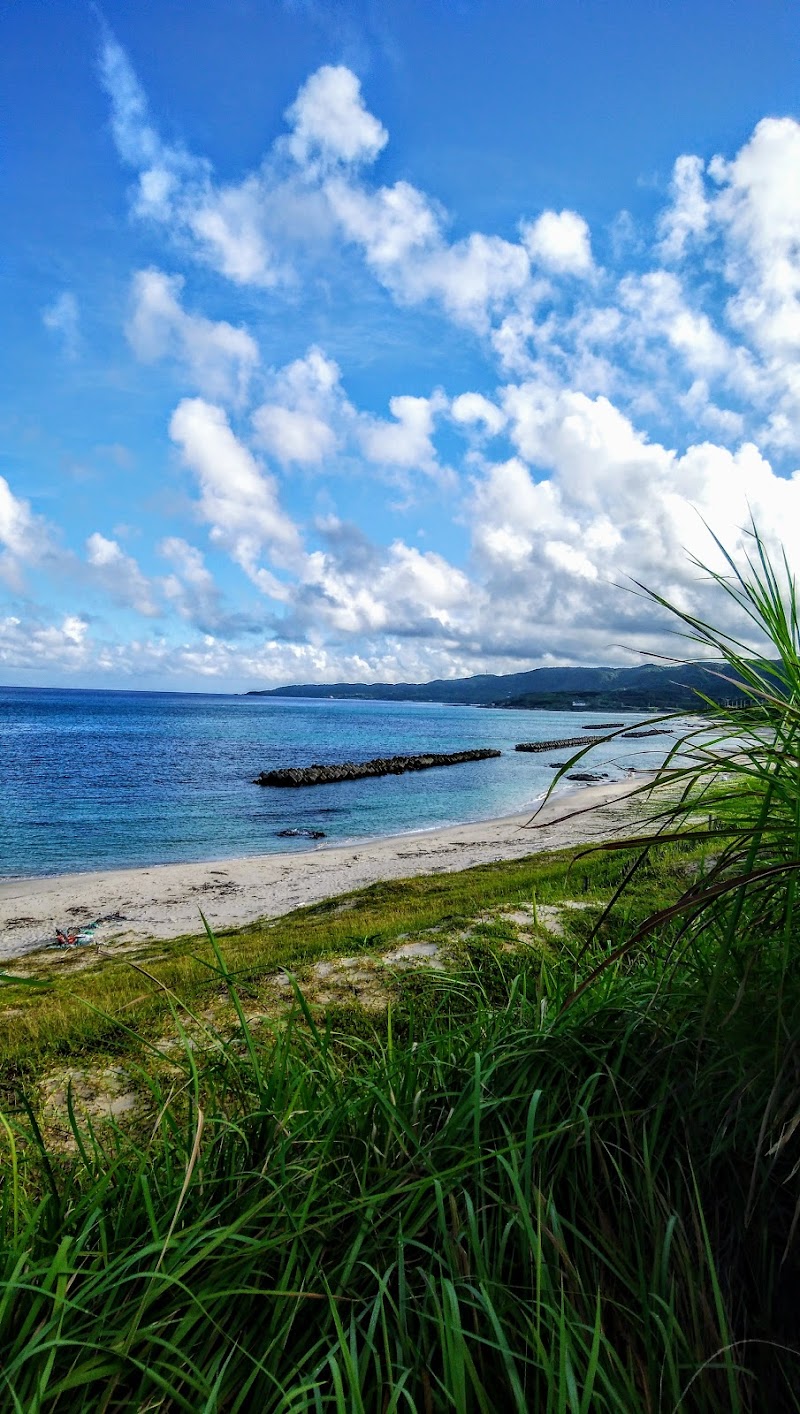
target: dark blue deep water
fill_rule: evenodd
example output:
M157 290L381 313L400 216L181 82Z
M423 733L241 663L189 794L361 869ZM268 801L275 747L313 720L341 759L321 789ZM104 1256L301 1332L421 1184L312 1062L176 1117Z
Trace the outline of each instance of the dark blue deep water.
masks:
M277 830L299 826L325 830L326 842L398 833L515 812L533 806L553 777L546 763L565 754L525 755L512 751L516 742L580 734L581 726L616 714L520 712L421 704L263 698L214 695L0 688L0 876L31 875L225 857L310 847L309 841L278 839ZM352 759L427 750L441 751L493 746L504 751L502 758L406 775L294 790L263 789L251 783L257 772L277 766ZM621 777L626 764L649 765L670 738L656 738L654 743L619 742L587 763Z

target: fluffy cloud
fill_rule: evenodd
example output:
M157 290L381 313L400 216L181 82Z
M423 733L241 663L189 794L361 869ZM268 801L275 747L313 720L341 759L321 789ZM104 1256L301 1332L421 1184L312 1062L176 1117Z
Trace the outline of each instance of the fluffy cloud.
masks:
M12 670L37 668L46 670L49 674L47 681L51 681L54 671L70 672L90 665L91 660L87 652L86 639L88 623L78 615L65 615L59 624L48 624L29 618L24 620L15 614L0 618L0 664Z
M547 210L533 223L524 223L522 229L523 242L533 261L558 274L569 274L583 276L590 274L593 268L589 227L583 217L574 211L566 210L559 212Z
M529 257L524 247L499 237L476 232L452 244L444 240L439 212L429 199L406 181L371 192L341 177L327 183L324 190L345 237L362 248L366 261L384 285L404 304L436 300L456 322L485 332L493 316L504 309L513 298L527 292L533 297L536 290L531 286Z
M306 225L329 237L322 208L346 242L360 250L368 266L400 304L436 302L451 320L490 337L507 371L530 369L539 348L567 363L571 374L586 391L615 388L616 371L590 348L599 331L598 314L619 319L620 309L598 309L586 299L565 315L552 308L541 318L540 307L576 299L573 276L597 276L587 221L577 212L548 210L521 225L521 243L477 231L451 243L445 236L446 216L437 203L407 181L373 187L354 175L353 166L374 161L388 141L384 127L365 107L356 75L343 66L325 66L310 76L287 111L289 136L277 139L260 168L235 185L216 184L208 162L160 139L125 54L109 39L104 52L104 78L112 98L113 126L120 153L140 173L134 209L166 225L174 237L190 239L194 251L238 284L270 285L286 276ZM724 269L730 289L726 312L732 328L744 334L768 364L761 387L781 385L777 404L771 399L762 434L778 446L787 447L800 424L800 388L786 361L800 334L800 279L795 239L800 202L797 179L800 126L790 119L765 119L733 160L683 155L674 163L669 202L658 221L657 257L678 261L690 243L723 244L716 264ZM692 383L714 376L754 379L751 354L720 330L718 313L692 307L693 299L683 297L684 310L668 315L664 307L667 271L651 271L650 310L630 305L631 278L621 286L623 318L634 315L633 327L617 341L620 348L635 334L642 375L651 379L658 360L649 347L666 336L674 351L684 355ZM312 461L331 448L319 427L304 427L297 418L273 411L264 414L264 439L297 459ZM722 425L713 405L707 424ZM287 155L294 165L294 177L284 169Z
M505 425L506 419L503 411L483 395L475 392L466 392L453 399L450 410L453 420L461 426L479 429L489 435L499 434Z
M403 395L392 397L389 407L394 421L367 418L363 419L360 437L363 452L369 460L386 466L421 470L431 473L437 471L437 459L432 437L436 415L445 407L446 401L440 393L428 398Z
M792 118L767 118L758 123L752 136L731 160L716 155L705 165L699 157L679 157L673 175L672 202L662 218L660 253L667 258L680 258L689 241L700 242L711 251L703 274L706 286L719 289L720 304L711 317L729 326L729 341L734 349L734 385L766 418L757 428L761 440L782 450L795 449L800 441L800 380L797 373L797 353L800 346L800 196L800 125ZM724 283L720 289L716 271L721 271Z
M218 600L218 590L212 575L206 566L201 552L180 537L167 537L159 546L160 553L174 565L177 573L167 589L167 593L174 599L184 600L188 586L198 602L210 605Z
M703 176L704 166L702 159L694 155L682 155L675 161L671 184L671 202L659 218L660 252L666 260L678 260L683 257L687 242L702 238L706 233L709 224L710 206L706 193Z
M336 450L339 440L332 423L339 423L353 414L341 390L339 367L316 346L312 346L304 357L273 373L269 381L269 398L253 413L253 424L258 444L271 453L283 464L320 464Z
M639 602L618 593L617 584L629 576L658 588L675 602L700 611L708 608L708 589L687 556L725 568L704 525L705 521L736 554L747 548L746 528L752 512L769 543L785 542L791 557L800 556L800 478L779 478L751 443L734 452L707 442L690 447L682 456L643 436L610 401L572 392L555 393L535 385L508 389L505 400L519 457L490 467L476 485L472 517L477 555L492 602L502 602L527 624L529 634L554 646L561 632L571 638L600 624L616 628L631 645L657 642L658 620L651 612L649 626L641 627Z
M324 626L335 635L368 634L407 634L423 638L454 632L473 591L467 576L435 552L422 552L398 540L385 550L370 544L356 527L347 526L333 518L319 526L328 549L310 554L295 605L294 629L307 630L309 624Z
M638 342L640 348L649 345L661 335L684 360L692 374L711 375L733 373L737 358L734 350L705 313L691 309L687 303L684 289L678 277L670 272L659 270L639 276L628 276L621 281L619 289L620 306L633 318L627 322L624 333L628 342Z
M137 171L138 181L132 204L137 215L166 227L175 239L188 241L201 257L237 283L270 287L283 277L265 233L265 193L259 177L252 176L237 184L219 185L214 182L210 164L179 147L163 143L150 119L146 100L124 51L110 36L102 46L101 75L112 104L112 129L118 150L124 162Z
M368 191L341 177L329 179L324 189L334 215L347 239L361 246L368 262L386 283L400 282L397 272L403 269L409 260L441 241L439 215L428 199L408 182L400 181L391 187Z
M259 169L237 184L218 185L208 162L161 140L149 117L146 101L123 50L110 38L104 47L101 73L112 103L112 126L120 156L139 173L133 205L136 214L165 226L174 238L188 241L198 255L236 283L269 286L288 278L289 263L278 250L288 222L300 234L295 207L312 214L310 225L323 224L320 199L344 237L361 248L369 265L396 297L404 302L437 301L458 322L483 331L516 297L534 298L529 257L524 245L477 231L452 244L445 239L440 208L408 182L373 189L358 183L353 167L374 161L388 140L384 127L364 106L357 77L344 66L323 66L306 81L286 115L291 131L276 141ZM586 273L591 264L586 224L575 212L547 213L539 220L556 224L550 237L542 242L543 262L572 273ZM294 175L281 166L287 154L295 164Z
M351 465L365 462L392 472L419 472L448 481L450 472L440 466L433 438L438 416L447 408L447 398L437 389L428 397L397 395L389 400L390 419L383 419L357 410L345 395L338 365L315 345L305 355L269 375L267 382L269 398L251 415L255 442L284 466L301 465L337 469L337 455L349 453Z
M94 637L87 622L73 615L51 624L14 615L0 619L0 663L5 669L46 684L52 682L54 671L79 684L94 683L99 672L110 685L123 686L169 683L177 688L196 688L199 681L207 683L211 691L231 686L276 685L288 682L319 682L364 680L417 681L429 674L464 676L474 669L474 659L468 652L460 653L451 646L439 647L435 642L383 635L358 649L318 643L293 643L273 638L257 643L230 642L207 633L189 640L144 637L127 643ZM513 659L497 661L497 671L513 671Z
M17 559L25 560L32 557L36 550L37 532L36 522L28 502L16 497L13 493L6 479L0 476L0 543L9 554Z
M304 166L316 161L354 163L373 161L388 141L388 135L379 121L365 109L357 77L347 67L325 65L313 74L301 88L295 101L287 111L286 116L293 130L288 140L288 149L297 162Z
M235 661L261 680L425 676L553 661L626 660L619 646L669 647L653 608L614 587L628 575L654 585L685 606L704 610L706 590L684 553L713 554L704 519L740 554L751 508L767 538L800 555L800 479L791 475L800 443L800 126L791 119L766 118L733 157L680 155L673 168L668 202L651 229L617 221L598 264L588 223L577 210L545 210L518 225L518 238L469 229L453 238L448 212L407 179L385 184L369 170L389 141L349 68L326 65L308 78L286 115L288 126L255 170L233 185L217 180L208 162L160 139L126 59L112 43L105 55L119 153L137 174L133 208L235 284L266 289L292 277L293 330L334 277L363 297L365 270L398 307L420 306L468 332L471 347L491 365L483 390L431 389L426 397L373 389L368 412L349 401L339 365L315 344L283 366L262 373L253 337L234 323L212 321L183 307L181 279L150 269L136 276L129 336L141 358L176 357L197 396L181 401L169 430L198 488L197 511L212 539L276 605L264 608L264 627L274 641L242 647L201 551L176 534L160 546L172 570L157 586L179 623L203 631L203 642L179 648L181 671L225 675ZM429 495L441 498L442 459L456 463L462 447L465 471L447 532L454 556L410 546L398 525L383 546L336 514L336 474L358 470L397 481L421 472ZM299 467L326 471L322 515L302 535L281 505L279 477ZM161 662L155 641L142 650L142 661ZM24 504L15 502L21 540L27 536ZM346 338L334 345L348 381ZM220 404L237 408L236 431Z
M403 290L414 301L436 297L454 320L481 331L487 330L494 316L506 308L509 302L530 290L530 266L528 256L523 247L500 237L474 233L461 241L432 250L426 260L411 263L403 272Z
M228 609L223 602L223 596L199 549L180 537L173 536L163 539L158 548L159 554L173 566L173 572L161 580L161 588L165 598L183 621L190 624L205 635L235 638L256 632L263 626L250 615Z
M274 404L263 404L254 415L254 423L259 443L274 454L284 464L319 464L336 448L335 434L325 421L312 412L289 408Z
M246 397L252 374L259 361L258 346L248 332L225 321L211 321L201 316L187 313L181 306L180 297L184 282L181 276L169 276L153 268L137 272L133 281L130 317L126 326L126 334L138 357L147 363L169 355L182 363L193 386L209 397L239 403Z
M0 475L0 579L14 589L20 589L22 584L22 572L25 566L39 563L51 553L51 540L49 528L33 512L29 503L15 495L6 479Z
M763 353L795 354L800 344L800 124L789 118L761 120L752 137L730 163L716 157L708 169L721 188L713 203L714 219L723 227L726 238L726 276L735 290L728 304L728 315Z
M139 614L150 617L158 616L161 611L153 593L153 588L141 571L135 559L125 554L118 542L95 531L86 541L87 561L106 592L117 604L134 609Z
M196 475L200 488L199 513L211 527L211 540L225 549L253 582L270 597L281 600L287 597L287 588L273 572L260 562L265 554L278 569L298 568L304 559L298 529L280 507L276 483L233 432L222 409L199 398L183 400L173 414L170 425L170 435L180 449L184 463Z

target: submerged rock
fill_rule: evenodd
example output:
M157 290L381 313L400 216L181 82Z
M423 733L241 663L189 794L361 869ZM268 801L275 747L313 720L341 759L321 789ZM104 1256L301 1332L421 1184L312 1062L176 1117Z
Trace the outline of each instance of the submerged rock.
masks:
M291 767L262 773L254 779L254 783L262 786L283 787L299 787L399 774L441 766L452 765L498 757L503 753L497 749L476 749L447 753L428 753L412 755L401 755L385 758L376 758L363 762L348 762L325 765L317 763L304 767Z
M289 838L300 837L314 839L325 838L326 836L324 831L317 829L297 827L299 828L287 828L276 831L276 837Z

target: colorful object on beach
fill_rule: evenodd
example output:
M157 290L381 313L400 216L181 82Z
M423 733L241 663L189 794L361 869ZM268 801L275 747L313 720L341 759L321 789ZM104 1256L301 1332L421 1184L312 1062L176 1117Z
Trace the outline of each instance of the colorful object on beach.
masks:
M63 947L69 947L81 945L93 941L95 930L104 919L97 919L91 923L81 926L77 929L56 929L56 945Z

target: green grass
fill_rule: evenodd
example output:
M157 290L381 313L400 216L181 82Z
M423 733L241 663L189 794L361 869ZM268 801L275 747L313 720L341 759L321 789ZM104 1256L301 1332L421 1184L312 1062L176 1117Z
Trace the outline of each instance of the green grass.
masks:
M596 856L575 861L575 850L482 866L460 872L381 883L258 925L220 934L230 972L256 996L279 967L298 971L323 958L382 951L400 936L437 928L454 933L477 915L502 905L536 900L543 904L567 898L605 900L623 875L624 862ZM23 967L51 985L33 997L23 987L6 986L0 994L0 1075L38 1071L50 1060L104 1049L122 1052L135 1045L130 1031L155 1032L170 1016L170 992L194 1008L219 992L219 980L208 970L213 954L205 936L143 947L115 958L112 950L100 961L88 963L85 952L59 958L59 967L24 960ZM683 851L665 851L640 880L636 905L641 915L675 897L687 856ZM131 965L132 960L149 975Z
M735 1010L736 979L720 986L710 1025L706 1014L709 961L700 955L675 984L650 960L618 969L569 1010L561 1006L574 982L573 968L541 965L493 979L489 997L478 978L426 979L433 994L418 1015L407 995L402 1038L389 1018L370 1034L317 1025L300 998L291 1022L266 1035L248 1029L172 1058L170 1079L149 1073L153 1120L141 1131L74 1125L83 1152L63 1157L39 1144L23 1112L9 1116L19 1168L7 1191L4 1294L0 1310L1 1385L9 1409L414 1409L590 1411L795 1409L798 1365L783 1349L794 1337L797 1264L781 1265L791 1221L796 1140L768 1152L792 1113L795 1077L773 1069L763 1039L774 1018L774 979L766 969ZM800 999L783 998L783 1015L797 1035Z

